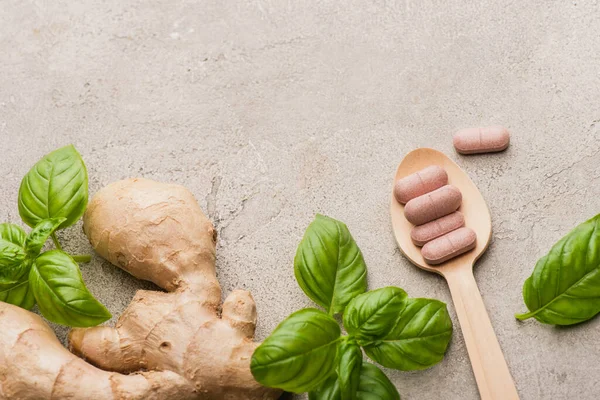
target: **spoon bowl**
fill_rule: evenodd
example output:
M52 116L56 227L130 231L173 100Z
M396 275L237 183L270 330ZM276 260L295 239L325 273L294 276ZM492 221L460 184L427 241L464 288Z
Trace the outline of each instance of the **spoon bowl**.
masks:
M453 185L461 191L463 199L460 209L465 219L465 226L474 230L477 236L476 248L437 266L428 265L421 254L421 249L413 244L410 233L413 227L404 217L404 206L397 202L392 192L390 211L394 235L401 251L412 263L422 269L442 275L448 283L480 394L482 400L518 400L519 396L514 383L473 275L473 265L483 254L490 244L492 231L491 218L486 202L474 183L460 167L441 152L427 148L420 148L409 153L398 166L394 182L431 165L437 165L445 169L448 175L449 184Z
M477 243L474 249L462 255L448 261L438 266L431 266L426 263L421 254L421 249L412 242L410 232L413 226L404 216L404 206L396 201L392 194L391 215L394 234L398 245L403 254L415 265L425 270L443 275L468 265L472 266L488 247L491 239L492 227L490 214L486 202L476 186L462 169L444 154L436 150L427 148L420 148L409 153L398 166L394 182L429 166L437 165L445 169L448 175L448 183L458 188L463 196L462 206L458 209L463 213L466 226L474 230L477 236Z

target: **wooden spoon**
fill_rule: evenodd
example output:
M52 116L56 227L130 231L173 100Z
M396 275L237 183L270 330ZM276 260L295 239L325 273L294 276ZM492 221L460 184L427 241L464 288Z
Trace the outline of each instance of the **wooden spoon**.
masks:
M490 242L492 229L490 214L485 201L475 185L461 168L441 152L427 148L420 148L409 153L399 165L394 179L394 183L399 179L431 165L438 165L445 169L449 178L449 183L459 188L464 198L460 210L464 214L466 225L477 233L477 244L475 249L438 266L431 266L426 263L421 254L420 248L413 244L410 235L413 225L407 221L404 215L404 208L392 195L391 208L392 225L395 237L401 251L410 261L420 268L442 275L448 283L482 400L512 400L519 399L517 391L492 326L473 275L473 264L486 250Z

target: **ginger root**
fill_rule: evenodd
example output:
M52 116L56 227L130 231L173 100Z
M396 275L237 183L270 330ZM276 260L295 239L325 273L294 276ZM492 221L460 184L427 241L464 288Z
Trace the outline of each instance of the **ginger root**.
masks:
M65 349L56 337L52 329L37 315L16 306L6 303L0 303L0 322L2 326L0 337L0 399L20 400L67 399L79 400L138 399L160 400L169 399L189 399L200 398L184 377L172 371L143 372L129 375L103 371L87 363Z
M94 196L84 216L84 230L95 250L106 259L140 279L151 281L168 292L139 290L114 327L100 327L72 330L70 336L71 350L96 367L71 354L62 347L49 327L36 315L11 305L0 303L0 321L4 329L0 336L0 399L140 399L265 400L278 398L282 391L263 387L254 380L249 369L252 353L259 344L252 341L256 322L256 308L250 292L235 290L224 301L220 315L221 290L215 272L215 230L200 208L192 194L182 186L160 183L144 179L129 179L108 185Z

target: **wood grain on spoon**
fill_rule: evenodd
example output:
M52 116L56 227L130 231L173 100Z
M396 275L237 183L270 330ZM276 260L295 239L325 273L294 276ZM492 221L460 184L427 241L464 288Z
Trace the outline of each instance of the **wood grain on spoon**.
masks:
M448 175L448 183L457 187L462 193L463 201L459 210L464 215L465 225L475 231L477 238L475 249L436 266L428 266L421 253L421 249L412 242L410 233L413 226L404 216L404 207L391 195L391 216L394 235L401 251L412 263L421 268L444 276L448 283L481 397L484 400L518 400L519 396L490 321L472 272L473 266L489 246L492 230L490 213L485 201L475 185L461 168L442 153L432 149L422 148L410 152L400 164L394 178L394 182L431 165L436 165L444 168Z

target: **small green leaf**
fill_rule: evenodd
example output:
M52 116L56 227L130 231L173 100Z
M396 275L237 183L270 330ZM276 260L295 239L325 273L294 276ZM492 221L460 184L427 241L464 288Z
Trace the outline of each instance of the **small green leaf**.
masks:
M365 361L362 366L360 381L358 392L357 400L400 400L400 396L396 388L384 373L376 366Z
M25 248L28 254L34 257L38 255L47 240L50 236L67 218L56 218L46 219L39 222L28 235L25 241Z
M26 235L22 228L17 225L3 222L0 226L0 248L5 248L4 256L0 255L0 282L0 291L8 293L21 279L27 273L30 266L25 260L26 257L24 247ZM0 300L5 301L1 298L3 297L0 293ZM8 296L5 293L4 297ZM10 254L13 253L14 257Z
M397 390L392 383L382 371L377 366L363 361L356 396L356 400L400 400L400 396ZM339 379L336 375L328 378L320 387L309 393L309 400L342 400Z
M389 333L395 326L403 311L406 306L407 300L407 295L405 291L396 287L386 287L375 290L360 295L354 298L348 305L345 310L343 318L344 325L349 334L356 338L360 345L366 345L377 339L381 339Z
M516 318L523 320L533 317L540 322L548 324L561 325L569 325L579 323L590 319L600 312L600 214L574 229L551 248L550 252L538 261L532 274L525 282L523 288L523 297L529 312L517 315Z
M99 302L92 295L84 284L78 265L69 255L59 250L51 250L40 255L35 261L31 269L29 276L30 285L42 315L50 321L60 324L75 327L86 327L95 326L111 318L110 312Z
M352 298L366 291L367 285L367 270L362 254L345 224L334 219L318 214L315 219L308 227L297 251L294 261L295 276L300 286L307 296L324 308L331 314L343 312L344 308Z
M265 386L282 389L289 392L300 393L312 390L317 387L335 371L335 365L338 343L341 333L339 325L332 317L316 309L304 309L294 313L281 323L272 333L254 352L251 362L251 370L254 377L257 381Z
M392 368L406 371L426 369L442 360L452 335L452 323L445 303L432 299L416 298L418 299L408 299L406 307L397 322L395 327L379 342L365 347L365 352L371 359L388 368Z
M27 287L24 290L22 282L27 280L27 274L32 263L26 261L24 246L26 235L22 228L17 225L3 222L0 226L0 242L4 241L17 246L16 248L9 245L9 252L13 251L18 254L15 259L11 260L9 256L0 267L0 301L4 301L13 304L21 303L28 305L32 302L28 301L21 302L20 298L27 300L25 295L30 292Z
M26 254L24 249L20 246L4 239L0 239L0 285L9 285L18 282L25 272L25 262Z
M26 234L23 229L19 226L14 224L6 223L2 223L0 226L0 238L15 244L21 247L24 247L25 240L26 238Z
M347 340L342 342L341 342L338 350L337 373L340 389L341 400L356 400L363 360L363 355L360 347L352 340Z
M66 146L46 155L37 163L33 167L23 179L19 191L18 206L20 215L24 222L31 227L36 226L43 219L63 217L67 219L61 224L60 229L73 225L84 213L88 200L88 179L86 167L80 155L73 146Z
M0 285L0 301L15 305L25 309L29 310L35 305L35 299L29 286L28 275L24 274L16 284L8 285Z

